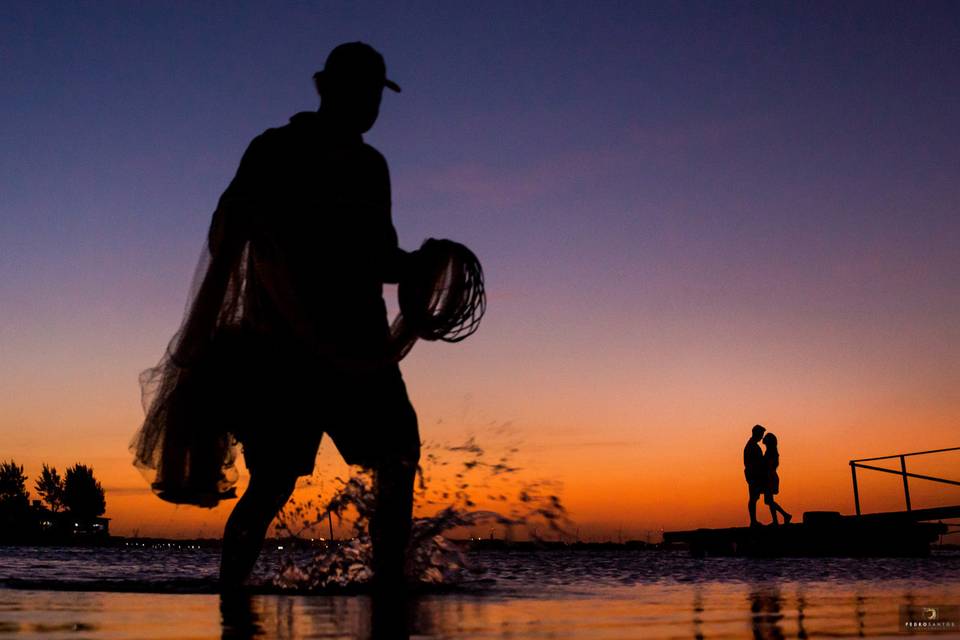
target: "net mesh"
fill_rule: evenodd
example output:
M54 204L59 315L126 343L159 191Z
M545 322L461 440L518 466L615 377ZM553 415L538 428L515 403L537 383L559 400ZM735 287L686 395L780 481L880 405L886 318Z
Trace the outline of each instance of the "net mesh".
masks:
M288 273L270 250L269 240L233 242L230 237L250 237L249 231L228 233L216 227L216 218L209 245L198 265L184 319L159 363L141 374L140 381L145 420L131 442L135 465L144 473L158 497L174 503L214 508L221 500L235 497L237 445L234 415L228 405L236 402L236 388L223 388L236 357L228 351L243 343L235 337L261 333L269 325L270 301L295 315L299 307L286 284ZM476 332L486 308L483 272L478 258L464 245L448 240L427 239L419 249L410 254L398 287L400 311L390 327L390 340L384 353L348 362L319 346L336 342L336 335L319 340L306 337L298 342L319 367L374 367L403 358L418 340L457 342Z
M428 239L410 258L411 265L397 287L400 312L391 327L391 336L397 359L405 356L417 339L434 341L459 342L473 334L478 328L486 308L483 272L478 259L466 246L449 240Z

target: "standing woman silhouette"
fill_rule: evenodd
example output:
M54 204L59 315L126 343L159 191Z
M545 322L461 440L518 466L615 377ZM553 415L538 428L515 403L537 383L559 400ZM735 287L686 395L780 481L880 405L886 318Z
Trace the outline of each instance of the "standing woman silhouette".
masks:
M763 455L763 459L767 472L767 486L764 495L764 501L770 508L773 526L778 524L778 512L784 516L784 524L788 524L792 519L792 515L788 513L774 500L773 496L779 493L779 476L777 472L779 461L778 442L776 437L773 433L768 431L763 437L762 442L765 446L765 451Z

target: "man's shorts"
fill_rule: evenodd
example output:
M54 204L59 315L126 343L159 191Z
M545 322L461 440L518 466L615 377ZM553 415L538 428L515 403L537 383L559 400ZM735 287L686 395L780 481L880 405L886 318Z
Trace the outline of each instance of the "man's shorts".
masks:
M415 465L419 459L420 441L416 414L410 402L398 364L392 363L379 368L355 371L320 365L316 359L306 359L287 350L265 347L252 349L248 346L243 351L243 362L234 362L233 372L226 372L223 379L232 381L220 396L224 405L229 407L229 428L241 443L247 469L257 474L311 475L322 436L326 431L348 464L375 468L384 463L399 461Z

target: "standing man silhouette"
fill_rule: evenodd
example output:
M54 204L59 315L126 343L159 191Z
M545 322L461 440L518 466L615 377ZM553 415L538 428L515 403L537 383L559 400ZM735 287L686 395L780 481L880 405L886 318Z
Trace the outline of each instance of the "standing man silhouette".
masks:
M399 249L391 218L388 168L383 156L361 139L378 118L383 89L401 90L387 77L383 57L366 43L352 42L335 47L314 79L321 101L318 111L298 113L284 126L266 131L252 141L231 184L221 198L210 229L210 254L246 243L240 257L248 264L243 296L241 331L217 339L219 403L242 447L251 482L228 519L224 533L220 579L225 588L240 586L248 577L258 557L270 522L291 496L298 476L311 474L323 431L329 434L346 462L373 470L377 507L370 526L375 587L391 591L404 585L405 553L410 534L414 481L420 450L417 420L396 362L388 356L390 333L381 285L398 281L407 268L409 254Z
M752 435L745 445L743 453L744 471L749 493L748 510L751 526L759 525L756 515L756 506L759 499L767 490L768 478L768 471L764 459L762 450L759 445L766 429L757 423L752 429Z

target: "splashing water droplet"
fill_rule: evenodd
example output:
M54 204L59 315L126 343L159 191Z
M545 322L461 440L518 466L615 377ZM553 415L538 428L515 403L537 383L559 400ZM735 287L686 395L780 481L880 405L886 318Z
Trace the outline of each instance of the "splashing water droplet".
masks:
M540 526L562 536L571 523L558 495L540 493L543 487L554 488L555 482L522 482L512 478L520 469L509 464L514 448L493 463L484 461L485 452L471 437L465 444L456 446L426 445L437 450L424 456L415 492L415 513L430 504L445 504L433 514L414 517L407 555L407 574L410 582L428 585L458 585L483 572L469 562L464 545L452 539L453 532L487 524L504 526L506 539L511 540L514 528L523 528L531 539L541 539L537 532ZM339 487L322 508L317 498L302 502L291 500L278 517L275 528L294 538L310 537L309 532L333 517L350 525L353 535L348 541L327 541L306 561L292 554L284 558L269 583L279 589L314 591L353 589L369 583L372 578L372 549L368 527L374 508L373 475L358 468L347 480L336 478ZM492 492L501 506L510 508L509 515L489 510L478 510L467 491L471 486ZM433 470L456 462L461 471L454 475L455 490L442 480L431 482ZM467 457L460 462L449 458ZM508 497L511 493L517 497L511 501Z

